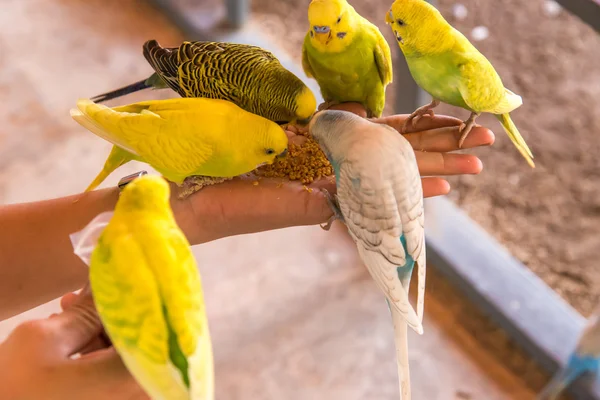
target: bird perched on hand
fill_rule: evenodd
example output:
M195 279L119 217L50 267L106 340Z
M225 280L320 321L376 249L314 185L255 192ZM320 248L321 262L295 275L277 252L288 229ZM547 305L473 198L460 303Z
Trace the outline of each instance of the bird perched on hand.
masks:
M178 48L164 48L155 40L148 40L143 47L143 55L155 71L149 78L114 91L93 97L92 100L99 103L147 88L163 89L170 88L183 97L199 97L228 100L245 110L276 122L283 123L306 120L316 111L316 99L313 93L299 78L282 66L278 59L270 52L256 46L221 42L185 42Z
M497 117L513 143L532 168L534 166L532 153L508 114L522 105L522 98L505 88L499 76L490 62L469 42L467 38L449 24L442 16L437 9L423 0L396 0L387 14L385 20L391 27L408 64L411 74L418 85L433 97L432 103L419 108L407 119L404 128L410 123L415 124L424 115L433 115L433 108L444 102L471 111L471 115L460 128L462 133L459 143L459 149L474 125L477 117L483 112L492 113Z
M344 102L359 102L366 108L368 117L381 117L385 104L385 91L393 76L391 53L389 46L378 28L360 15L355 10L346 0L312 0L308 9L309 30L305 36L302 52L302 65L307 76L316 79L320 87L325 102L320 109Z
M561 392L567 388L571 383L581 375L587 372L597 375L600 369L600 308L590 317L575 349L569 359L566 367L555 375L553 378L538 396L538 400L553 400L557 399Z
M328 230L335 219L343 220L357 246L359 255L379 288L385 294L392 316L397 354L401 399L410 400L410 383L407 340L407 324L418 333L422 334L426 262L425 247L423 196L420 176L414 152L408 141L394 129L386 125L374 123L348 112L340 111L323 111L316 114L309 125L309 132L320 145L334 168L337 188L335 197L324 191L327 200L335 214L323 228ZM408 293L411 276L415 263L418 268L418 296L416 313L409 301Z
M114 211L100 214L81 232L71 236L76 254L89 264L89 281L95 305L105 330L128 370L146 393L154 400L212 400L214 396L214 371L212 347L199 272L187 239L176 223L170 205L170 189L164 179L156 176L144 176L129 183L122 192Z
M81 125L114 145L102 170L85 191L92 191L114 170L132 160L148 163L169 180L181 186L189 186L197 190L204 185L216 183L252 171L262 165L273 163L277 156L284 156L287 152L288 139L283 129L274 122L246 111L228 101L202 98L178 98L174 99L148 101L112 108L97 104L88 99L82 99L77 102L77 109L71 109L71 116Z

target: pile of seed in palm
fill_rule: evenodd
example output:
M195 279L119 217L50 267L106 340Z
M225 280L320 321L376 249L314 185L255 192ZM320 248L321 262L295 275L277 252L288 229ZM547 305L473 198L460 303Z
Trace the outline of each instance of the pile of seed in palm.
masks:
M301 144L290 141L288 148L288 154L285 158L277 159L273 164L263 166L258 170L260 175L265 177L284 178L291 180L297 180L304 184L309 184L318 179L333 175L333 169L327 158L316 141L306 132L298 132L294 131L298 135L306 136L306 140L302 140Z

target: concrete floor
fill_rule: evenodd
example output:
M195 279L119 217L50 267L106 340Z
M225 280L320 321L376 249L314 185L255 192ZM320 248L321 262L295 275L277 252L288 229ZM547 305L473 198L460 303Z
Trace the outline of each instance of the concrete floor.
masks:
M316 227L306 227L234 237L195 247L205 287L217 366L217 394L221 399L395 399L398 391L390 318L385 302L358 259L351 242L339 225L333 232L327 233ZM141 55L141 44L152 37L167 45L177 45L182 39L177 31L144 1L4 0L0 24L0 121L0 204L37 200L75 193L83 189L101 166L109 150L109 145L78 126L67 113L78 97L88 97L142 78L152 73ZM425 335L418 337L410 332L410 353L414 398L435 400L466 399L528 399L534 397L521 380L500 364L468 331L460 307L450 307L446 298L428 291ZM58 308L55 301L22 315L0 323L0 341L19 321L46 316ZM109 179L104 185L114 185L119 177L139 169L139 165L131 164ZM157 94L147 93L129 98L135 100Z

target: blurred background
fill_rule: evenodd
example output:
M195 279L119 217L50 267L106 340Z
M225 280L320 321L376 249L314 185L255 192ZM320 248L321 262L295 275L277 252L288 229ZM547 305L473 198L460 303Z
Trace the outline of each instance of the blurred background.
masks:
M596 157L600 149L600 38L591 28L553 2L542 0L521 1L443 0L436 3L448 21L465 34L494 65L508 88L522 96L525 104L511 115L536 156L536 169L531 171L493 118L484 115L477 121L495 130L497 139L493 148L475 150L484 162L483 174L452 179L453 191L449 197L584 316L589 315L600 298L600 270L594 264L600 257L600 158ZM203 277L215 350L219 399L394 399L398 390L391 324L386 304L357 257L352 243L339 225L329 234L314 226L230 238L194 247ZM153 38L165 46L176 46L188 38L150 0L3 0L0 26L0 204L40 200L82 191L102 166L110 146L72 121L68 111L79 97L89 97L147 77L152 71L141 54L142 43ZM424 337L409 336L414 399L530 399L548 378L495 326L488 321L447 282L430 269ZM252 0L250 17L241 35L259 35L299 66L302 41L308 27L306 12L309 0ZM208 26L225 13L224 5L208 0L172 0L199 24ZM390 1L353 0L356 10L382 29L397 61L399 53L390 29L383 22ZM55 301L0 324L0 341L20 320L50 315L58 306ZM175 93L143 91L118 101L174 97ZM115 185L120 177L143 168L133 162L109 178L103 186ZM389 86L386 114L393 114L398 87ZM443 105L438 112L466 118L467 112Z

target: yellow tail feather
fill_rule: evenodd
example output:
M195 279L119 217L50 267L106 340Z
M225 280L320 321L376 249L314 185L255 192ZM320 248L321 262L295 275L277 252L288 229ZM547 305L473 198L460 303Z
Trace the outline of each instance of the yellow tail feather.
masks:
M517 128L511 119L509 113L504 113L506 114L495 115L501 123L504 129L511 140L517 149L526 160L531 167L535 169L535 165L533 161L533 157L532 153L527 144L519 132Z
M90 185L86 188L85 193L93 190L99 185L115 170L133 159L129 153L122 149L117 146L113 146L113 147L103 167L103 168L97 176Z

